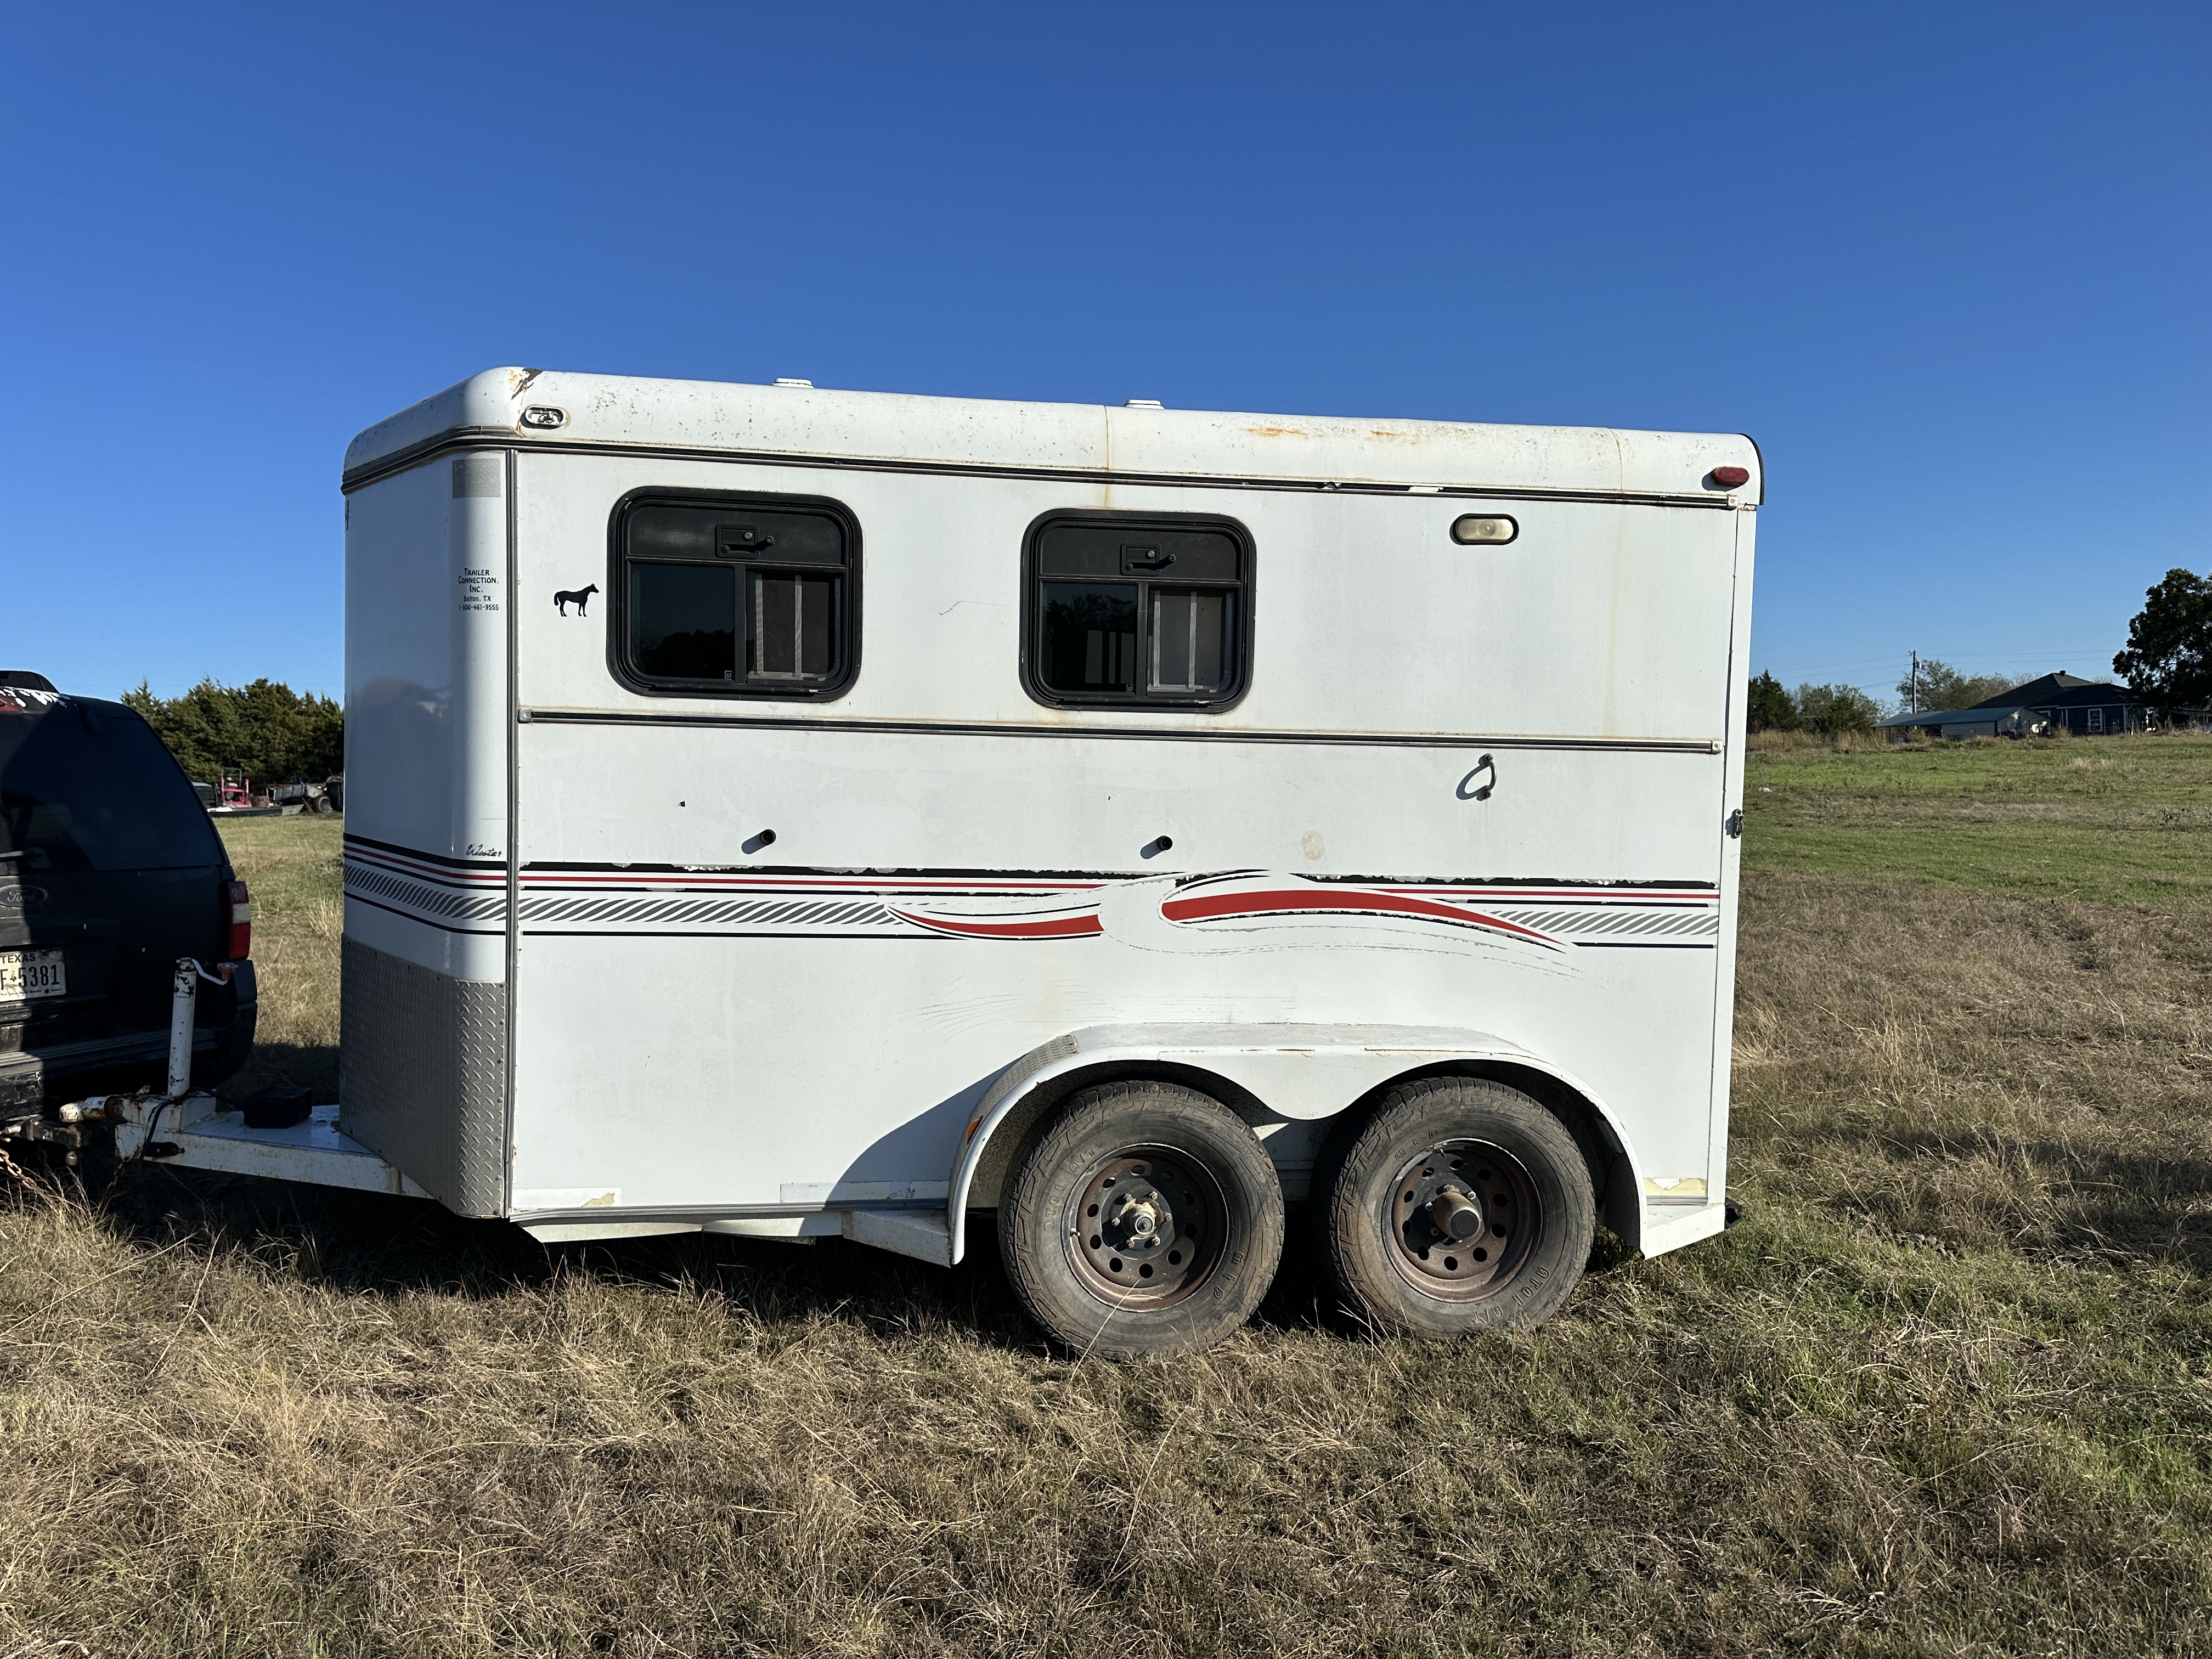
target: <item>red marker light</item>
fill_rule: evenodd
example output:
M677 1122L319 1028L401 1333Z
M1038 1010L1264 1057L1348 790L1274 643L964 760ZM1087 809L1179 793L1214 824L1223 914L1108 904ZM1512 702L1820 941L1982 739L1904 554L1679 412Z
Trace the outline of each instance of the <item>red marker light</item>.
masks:
M249 890L246 882L234 880L227 884L223 896L229 908L227 956L231 962L243 961L251 955L251 907Z
M1710 477L1713 483L1723 489L1733 489L1747 484L1750 476L1748 470L1741 466L1724 465L1712 469Z

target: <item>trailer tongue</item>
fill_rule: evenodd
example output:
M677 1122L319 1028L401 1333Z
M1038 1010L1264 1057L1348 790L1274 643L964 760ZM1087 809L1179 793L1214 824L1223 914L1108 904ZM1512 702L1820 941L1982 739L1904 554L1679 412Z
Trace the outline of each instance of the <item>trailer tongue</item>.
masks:
M313 1108L303 1120L281 1127L252 1127L244 1110L227 1106L213 1091L190 1089L191 1052L198 983L223 981L189 957L175 963L167 1072L163 1091L107 1095L64 1105L59 1115L64 1126L105 1121L112 1124L115 1151L119 1160L157 1159L181 1167L263 1176L362 1191L416 1197L431 1196L424 1188L338 1129L337 1105Z

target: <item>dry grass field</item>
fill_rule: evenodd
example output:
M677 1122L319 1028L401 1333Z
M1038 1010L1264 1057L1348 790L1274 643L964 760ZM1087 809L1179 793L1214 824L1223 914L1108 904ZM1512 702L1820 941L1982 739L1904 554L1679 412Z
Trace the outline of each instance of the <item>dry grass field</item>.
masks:
M855 1249L694 1240L544 1251L503 1224L458 1222L434 1206L140 1169L96 1206L43 1180L0 1198L0 1659L53 1655L1395 1654L2201 1655L2212 1651L2212 921L2203 872L2212 744L2137 739L1924 751L1778 750L1753 757L1732 1158L1747 1219L1724 1237L1658 1261L1603 1261L1553 1325L1456 1346L1365 1340L1318 1317L1310 1265L1294 1259L1259 1322L1211 1355L1127 1366L1047 1358L984 1258L946 1273ZM251 1079L335 1083L336 827L295 820L235 823L225 831L258 898L266 1043Z

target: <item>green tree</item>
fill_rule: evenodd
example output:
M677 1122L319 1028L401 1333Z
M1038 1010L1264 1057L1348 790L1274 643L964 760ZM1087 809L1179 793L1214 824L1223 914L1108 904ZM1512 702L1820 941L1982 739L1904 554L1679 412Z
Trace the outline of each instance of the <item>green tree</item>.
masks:
M2167 709L2200 709L2212 705L2212 577L2200 577L2184 568L2172 568L2159 584L2147 590L2145 608L2130 621L2128 646L2113 659L2113 671L2125 678L2134 690L2157 706Z
M1785 688L1769 671L1749 681L1747 711L1748 730L1754 732L1801 730L1803 724L1798 708Z
M1855 687L1841 684L1806 684L1798 686L1795 700L1805 728L1832 737L1845 732L1872 732L1881 711L1874 699Z
M296 694L286 685L263 678L244 686L228 688L207 678L174 699L155 697L144 682L122 699L148 720L191 777L212 782L222 768L241 769L258 786L302 779L317 782L343 768L343 713L337 701L312 693Z
M1998 696L2034 677L2004 674L1966 675L1941 659L1928 658L1920 660L1917 676L1908 671L1896 684L1899 711L1936 712L1969 708Z

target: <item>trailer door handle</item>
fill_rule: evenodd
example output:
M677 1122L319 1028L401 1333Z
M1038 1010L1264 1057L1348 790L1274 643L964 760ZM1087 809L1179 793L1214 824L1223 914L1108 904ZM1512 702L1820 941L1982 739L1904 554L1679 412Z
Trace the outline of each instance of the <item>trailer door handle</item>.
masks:
M1493 757L1486 753L1480 757L1476 765L1459 782L1455 793L1459 799L1482 801L1490 798L1497 782L1497 775ZM1476 782L1487 773L1487 781Z

